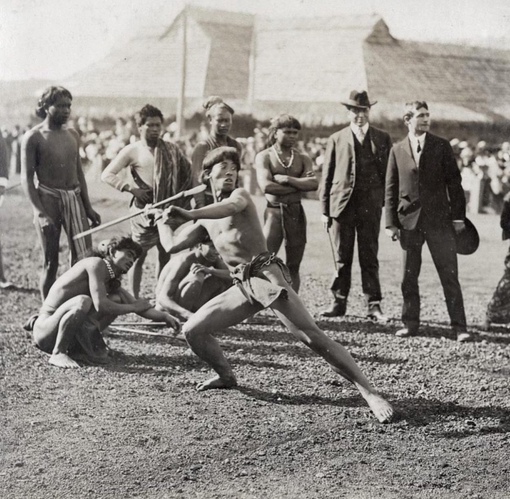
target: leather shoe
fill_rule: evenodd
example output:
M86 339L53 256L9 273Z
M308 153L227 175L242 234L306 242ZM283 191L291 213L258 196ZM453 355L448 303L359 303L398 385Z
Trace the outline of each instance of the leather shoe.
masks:
M368 309L367 316L368 318L377 322L384 323L388 322L388 318L383 314L380 306L379 303L373 303L368 305Z
M401 329L397 331L396 331L395 335L398 337L409 337L417 335L418 331L418 328L405 327Z
M335 299L335 300L330 307L331 308L321 311L321 315L328 317L340 317L345 316L346 312L346 308L347 300L345 299Z
M458 342L467 342L471 340L472 339L472 335L468 333L466 329L463 329L453 328L453 331L456 336Z

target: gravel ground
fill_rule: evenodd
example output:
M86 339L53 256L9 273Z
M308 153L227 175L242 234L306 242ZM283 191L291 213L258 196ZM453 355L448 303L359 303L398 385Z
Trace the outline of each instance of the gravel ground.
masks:
M501 242L497 216L471 216L481 234L481 247L475 255L458 259L473 343L459 344L449 336L448 320L439 281L427 254L420 278L424 327L419 337L400 339L392 334L400 325L400 249L381 234L381 278L385 298L383 307L392 320L384 327L365 320L357 265L346 319L319 320L318 311L329 302L328 288L332 267L329 243L321 228L317 201L305 202L309 223L309 243L303 268L302 297L324 331L350 351L364 371L397 408L400 415L395 424L381 425L373 418L356 390L302 344L297 344L269 311L217 335L235 368L240 382L239 389L196 393L194 383L210 375L210 369L177 340L131 334L109 334L107 341L115 353L109 366L84 365L81 369L65 372L49 366L46 355L36 349L20 325L39 307L38 282L40 255L27 201L16 191L9 192L0 215L1 242L9 279L19 286L14 291L0 291L1 405L0 497L5 498L174 498L509 498L510 454L509 329L499 326L489 333L478 331L486 304L502 272L506 244ZM105 221L124 214L127 199L109 188L91 184L93 201ZM153 285L154 254L144 275L143 294L150 296ZM62 254L62 271L67 266L65 249ZM105 230L96 240L114 234Z

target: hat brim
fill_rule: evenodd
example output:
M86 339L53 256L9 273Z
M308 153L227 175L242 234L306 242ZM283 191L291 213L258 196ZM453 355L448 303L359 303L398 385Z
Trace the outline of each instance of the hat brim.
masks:
M456 249L456 253L463 255L471 255L478 249L480 241L479 235L475 226L470 220L466 218L465 221L465 229L459 233L455 233Z
M361 105L355 101L351 100L346 100L348 101L340 101L341 104L347 107L354 107L364 109L368 109L377 103L379 101L375 101L366 105Z

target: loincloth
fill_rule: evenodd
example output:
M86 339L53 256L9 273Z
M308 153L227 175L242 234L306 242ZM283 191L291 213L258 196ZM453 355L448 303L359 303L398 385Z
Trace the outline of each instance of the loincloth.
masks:
M277 265L287 282L291 282L289 271L284 262L273 253L265 252L253 258L251 262L239 265L230 273L235 285L240 289L243 294L251 304L260 304L265 308L270 307L278 298L288 299L288 292L286 288L275 283L269 280L267 276L262 272L265 267L271 265Z
M131 235L133 240L142 246L143 249L149 249L159 243L160 239L159 232L157 226L154 222L154 219L145 213L141 213L130 220L131 226ZM130 212L137 212L140 210L133 204L130 208Z
M67 235L69 246L76 258L72 258L73 261L82 259L87 255L90 249L91 242L90 238L80 238L74 239L74 236L89 229L89 225L81 197L81 190L79 186L73 189L63 189L51 188L40 183L37 189L39 193L52 199L58 203L65 231Z
M280 226L284 237L285 245L290 247L299 246L303 246L307 243L306 230L306 217L301 202L287 203L274 203L268 201L264 217L265 223L276 224Z

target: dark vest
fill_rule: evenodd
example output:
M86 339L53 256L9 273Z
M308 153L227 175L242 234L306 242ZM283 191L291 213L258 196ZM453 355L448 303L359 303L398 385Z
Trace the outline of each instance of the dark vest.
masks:
M383 183L377 167L377 161L372 149L370 137L370 129L369 129L362 144L359 143L353 132L356 166L356 177L354 189L357 190L366 190L383 187Z

